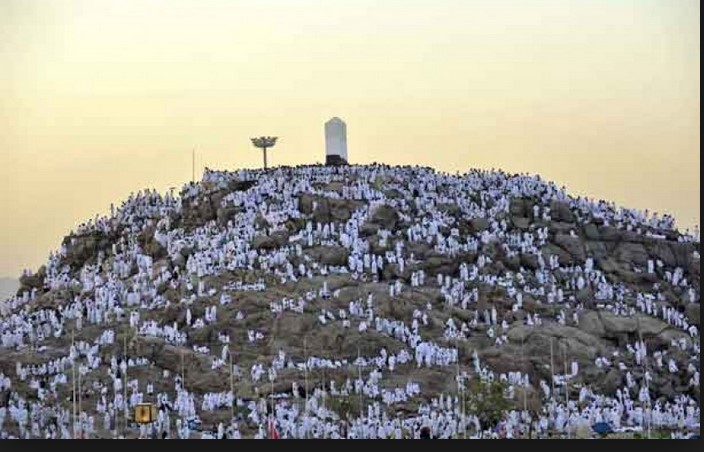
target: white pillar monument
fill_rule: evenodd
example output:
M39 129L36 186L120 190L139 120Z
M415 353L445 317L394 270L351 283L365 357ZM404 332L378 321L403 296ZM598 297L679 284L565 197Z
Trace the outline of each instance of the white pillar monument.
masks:
M326 158L326 165L343 165L348 163L347 151L346 128L346 123L336 116L325 123Z

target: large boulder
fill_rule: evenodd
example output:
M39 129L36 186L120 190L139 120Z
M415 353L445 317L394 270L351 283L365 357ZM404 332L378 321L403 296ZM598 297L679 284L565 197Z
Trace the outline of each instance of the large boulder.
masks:
M385 204L380 206L376 209L372 215L371 219L371 223L378 225L385 229L393 231L395 228L399 220L399 215L395 208Z
M360 227L359 232L360 237L366 238L369 237L373 236L379 232L380 226L376 224L373 224L369 222L366 222Z
M686 312L689 323L695 325L699 328L700 322L700 303L690 303L686 305Z
M217 209L216 214L216 218L218 225L222 227L226 226L228 222L235 219L237 215L242 209L234 206L228 206L226 207L221 207Z
M598 313L605 332L611 335L626 334L631 334L636 332L637 328L637 320L633 317L626 317L617 315L607 311L602 311Z
M307 193L303 194L299 195L298 200L299 205L298 205L300 212L307 215L313 213L313 196Z
M597 355L605 350L605 344L597 337L570 326L561 326L555 323L548 323L539 328L529 327L520 325L510 329L507 334L510 341L514 343L523 343L527 354L533 357L546 356L549 360L551 339L556 354L558 345L567 347L567 351L571 356L584 360L593 360Z
M598 312L592 311L581 311L578 316L579 324L579 329L589 334L593 335L597 337L603 337L606 330L605 329Z
M607 258L610 252L605 243L601 241L595 240L587 240L585 243L585 247L587 254L597 260L603 259Z
M509 212L512 217L522 217L527 219L532 218L532 209L533 203L530 199L520 198L511 198L509 205Z
M109 236L104 233L99 231L84 234L67 236L63 242L66 247L66 254L64 260L70 267L76 269L81 267L88 262L94 262L97 256L100 251L108 251L116 239L116 236Z
M577 291L575 295L576 300L580 303L589 308L593 307L596 303L595 302L593 289L590 287L586 287Z
M182 207L181 211L183 226L188 229L193 229L202 226L211 221L218 220L218 210L223 207L222 202L223 198L228 195L230 191L223 189L201 194L194 197L182 197ZM243 184L249 188L250 184Z
M321 263L321 264L335 266L347 266L349 254L348 250L342 247L336 246L321 246L308 250L307 252L314 260Z
M666 266L671 268L675 266L676 262L675 256L672 249L666 241L662 240L657 240L649 246L649 251L653 258L661 260Z
M647 266L649 255L644 245L639 243L623 242L616 246L615 255L618 260L622 262L643 267Z
M699 244L690 243L686 242L669 242L669 245L675 258L675 264L685 270L689 268L691 262L694 260L693 255L693 251L699 251Z
M338 222L345 222L351 218L352 213L362 204L358 201L343 199L338 199L322 198L317 200L317 205L313 213L313 219L317 222L323 223Z
M537 255L533 254L525 253L520 254L520 265L529 270L534 271L539 268L539 260Z
M489 228L489 221L485 218L472 218L469 222L470 227L473 233L477 234Z
M600 236L599 231L596 225L592 223L588 223L583 226L584 235L590 240L599 240Z
M252 244L252 248L256 250L272 250L276 248L276 242L271 236L267 235L260 235L253 238Z
M437 274L448 275L456 275L459 269L459 263L455 260L445 256L434 255L434 256L427 257L421 266L429 277L436 276Z
M557 201L552 201L550 207L550 212L551 218L555 221L560 221L570 223L574 223L575 219L568 203Z
M610 226L602 226L598 228L599 234L601 240L607 242L620 242L622 239L622 232L618 229L614 227Z
M528 229L530 225L530 219L526 217L511 217L511 221L513 226L518 229L523 230L528 230Z
M17 295L21 295L24 291L31 291L32 289L36 289L40 292L43 288L44 282L46 275L46 266L41 266L37 272L29 275L24 275L19 278L20 285L17 291Z
M623 377L620 372L616 369L610 369L602 379L597 384L603 393L609 395L615 395L617 389L621 387L623 383Z
M566 251L572 258L580 262L586 261L586 254L583 242L581 241L579 237L573 237L568 234L557 234L555 237L555 244Z

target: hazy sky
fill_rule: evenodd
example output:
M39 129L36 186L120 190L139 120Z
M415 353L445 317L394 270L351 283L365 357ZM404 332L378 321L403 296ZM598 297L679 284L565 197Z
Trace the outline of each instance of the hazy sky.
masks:
M352 163L424 164L448 171L495 167L514 172L538 173L568 187L573 193L613 200L622 205L674 214L681 226L699 225L700 9L698 0L274 0L64 1L0 0L0 275L18 275L21 268L39 266L71 228L141 188L167 189L191 179L191 147L198 145L197 165L228 169L261 165L261 153L252 149L248 138L257 134L279 135L280 141L269 155L272 165L324 161L323 122L336 115L347 121L349 158Z

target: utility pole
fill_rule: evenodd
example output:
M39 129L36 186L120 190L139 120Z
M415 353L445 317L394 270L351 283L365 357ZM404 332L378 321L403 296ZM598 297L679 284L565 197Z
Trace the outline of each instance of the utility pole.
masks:
M195 156L196 150L195 146L192 150L192 182L195 183Z

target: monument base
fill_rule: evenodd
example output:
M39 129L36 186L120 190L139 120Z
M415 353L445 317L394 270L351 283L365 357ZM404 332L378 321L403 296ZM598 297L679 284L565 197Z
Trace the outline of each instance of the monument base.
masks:
M345 159L338 155L326 155L326 159L325 164L327 166L337 166L348 165L348 163Z

